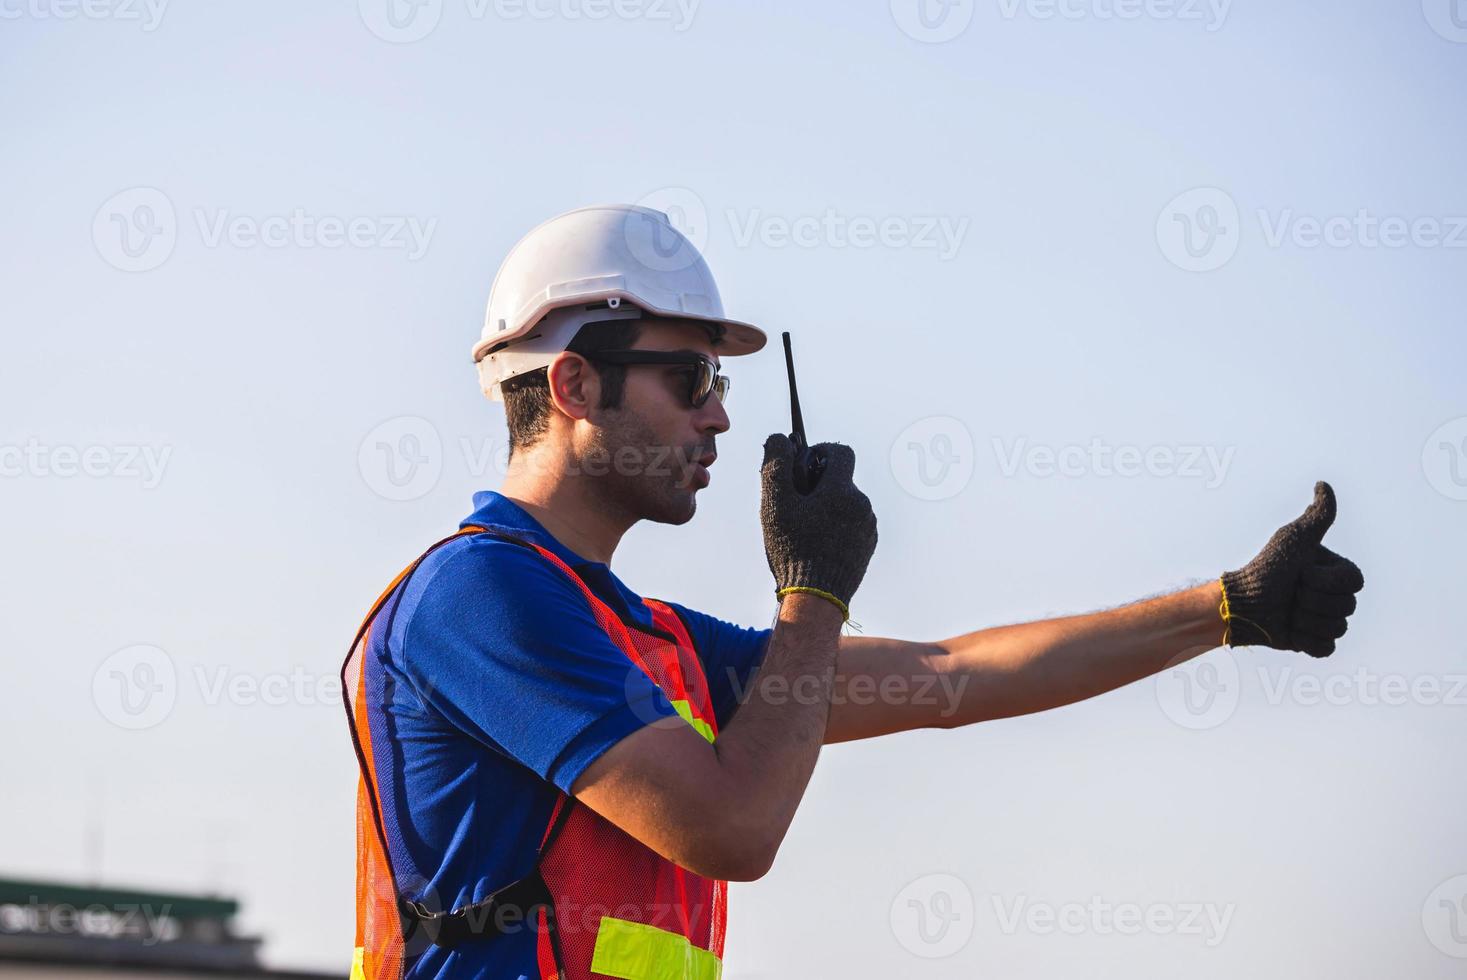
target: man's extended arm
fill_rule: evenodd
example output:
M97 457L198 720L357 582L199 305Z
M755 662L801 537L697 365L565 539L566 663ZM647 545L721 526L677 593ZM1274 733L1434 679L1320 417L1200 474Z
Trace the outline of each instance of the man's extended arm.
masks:
M927 643L868 637L842 636L826 744L924 728L947 728L1041 711L1083 700L1141 679L1221 644L1224 625L1219 615L1221 585L1214 583L1107 611L976 631L945 640Z
M1223 644L1255 644L1327 657L1346 628L1364 580L1357 566L1321 545L1337 511L1332 489L1320 482L1313 502L1300 518L1280 528L1251 563L1208 584L1104 612L982 630L931 644L861 637L842 637L827 744L922 728L947 728L1045 710L1089 698L1161 671Z

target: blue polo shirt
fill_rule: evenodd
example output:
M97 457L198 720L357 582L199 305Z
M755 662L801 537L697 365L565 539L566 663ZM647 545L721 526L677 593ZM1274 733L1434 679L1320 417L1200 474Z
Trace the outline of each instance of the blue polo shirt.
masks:
M532 870L554 802L609 747L651 722L677 713L665 696L604 634L579 589L554 565L523 546L480 535L457 538L433 552L389 599L375 621L365 670L384 825L399 889L408 897L445 910L476 902ZM727 723L763 655L770 629L743 628L668 601L684 621L704 667L719 726ZM495 491L474 495L475 512L462 523L502 530L550 550L575 570L595 595L621 616L651 626L650 610L604 563L587 561L564 546L518 505ZM409 946L406 970L409 977L538 977L535 933L525 928L487 941L471 941L455 949Z

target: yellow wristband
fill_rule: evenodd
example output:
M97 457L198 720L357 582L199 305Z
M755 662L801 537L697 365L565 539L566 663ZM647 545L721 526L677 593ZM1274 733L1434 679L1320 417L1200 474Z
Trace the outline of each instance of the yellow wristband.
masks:
M1231 612L1225 583L1220 576L1219 583L1221 588L1222 598L1219 609L1219 613L1224 623L1224 631L1222 641L1223 646L1228 646L1231 633Z
M809 594L818 596L831 602L839 608L843 616L843 621L849 621L850 614L848 605L832 593L814 587L792 586L776 591L776 598L781 599L790 594Z
M1268 631L1258 624L1243 617L1235 617L1231 610L1230 602L1227 593L1225 581L1220 576L1219 581L1222 593L1222 600L1219 607L1219 613L1225 625L1222 645L1231 647L1232 620L1235 618L1257 629L1270 645L1274 642Z

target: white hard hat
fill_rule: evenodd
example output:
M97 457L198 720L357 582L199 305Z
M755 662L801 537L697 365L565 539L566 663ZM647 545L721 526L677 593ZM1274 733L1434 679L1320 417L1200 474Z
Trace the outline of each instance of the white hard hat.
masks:
M661 212L639 206L605 205L577 209L558 216L533 229L512 249L498 271L492 287L482 337L472 350L484 390L492 399L502 400L501 381L548 365L570 342L586 322L634 318L647 314L699 321L717 326L719 355L738 355L756 352L766 344L766 334L755 326L726 318L714 277L696 247Z

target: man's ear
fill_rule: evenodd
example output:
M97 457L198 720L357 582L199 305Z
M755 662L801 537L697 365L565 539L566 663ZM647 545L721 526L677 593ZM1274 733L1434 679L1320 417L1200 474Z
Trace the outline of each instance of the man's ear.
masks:
M572 420L585 420L600 400L600 382L599 375L585 358L571 352L562 352L552 361L547 370L549 394L554 407Z

